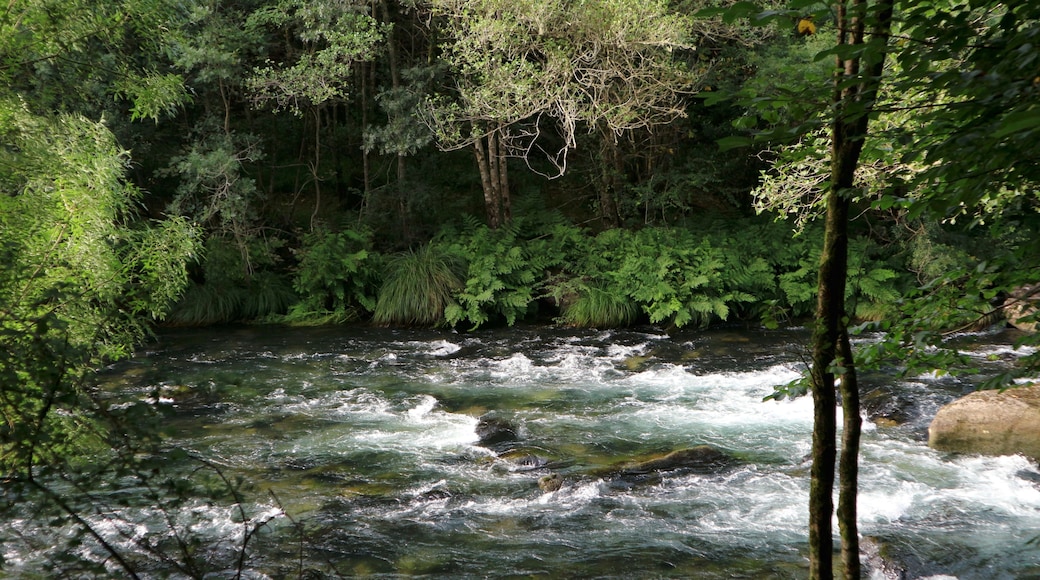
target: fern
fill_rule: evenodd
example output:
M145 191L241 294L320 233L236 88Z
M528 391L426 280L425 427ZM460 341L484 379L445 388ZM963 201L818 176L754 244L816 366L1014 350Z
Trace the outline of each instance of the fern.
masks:
M301 297L300 303L294 309L294 320L299 320L308 312L322 319L331 316L337 319L355 318L360 312L372 312L376 306L375 293L381 278L380 271L381 257L371 250L371 234L364 230L347 229L339 232L317 230L304 237L302 247L298 252L299 263L292 286Z
M456 252L463 256L468 265L466 279L462 289L455 296L456 304L445 310L445 318L452 326L465 322L475 328L496 320L502 320L508 325L513 325L531 311L544 283L546 268L553 261L531 252L529 248L532 244L520 238L520 224L512 223L494 231L484 226L473 228L468 237L460 241L453 247Z

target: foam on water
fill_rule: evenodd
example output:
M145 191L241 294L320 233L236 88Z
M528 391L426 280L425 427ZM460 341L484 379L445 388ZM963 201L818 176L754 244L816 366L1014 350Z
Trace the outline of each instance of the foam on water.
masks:
M266 347L253 356L245 349L195 356L197 377L179 384L212 384L216 362L240 365L225 375L247 377L258 396L245 396L219 409L220 415L196 432L186 429L187 444L234 465L292 480L302 472L315 475L307 492L330 503L330 526L380 534L392 561L406 543L460 555L460 561L484 561L484 556L465 553L460 534L493 539L504 563L532 545L570 547L583 556L627 550L658 549L664 552L768 560L783 552L799 563L807 525L808 475L813 415L812 397L764 401L777 387L798 378L803 369L793 354L741 355L744 344L697 336L684 342L663 334L628 332L587 332L545 337L520 331L446 336L396 333L388 340L372 340L373 333L322 348L325 354L300 357L297 349L273 363ZM861 446L859 512L862 533L893 536L923 550L918 559L927 564L932 543L977 556L979 562L1000 561L1002 545L1040 529L1040 474L1034 464L1021 457L956 457L932 451L912 427L881 427L867 422ZM734 455L736 466L718 473L665 472L651 482L627 482L604 473L604 467L705 442ZM543 493L536 484L548 469L519 468L500 448L478 446L477 417L488 411L500 412L519 428L516 452L546 455L566 482L558 491ZM950 397L948 379L928 375L896 386L929 409L934 397ZM190 516L211 522L201 529L216 535L234 533L233 514L201 511ZM976 348L972 355L1001 364L1022 352L997 345ZM507 574L489 563L472 577ZM121 515L115 520L145 521L137 516ZM754 345L760 354L777 344ZM947 572L934 566L920 575Z

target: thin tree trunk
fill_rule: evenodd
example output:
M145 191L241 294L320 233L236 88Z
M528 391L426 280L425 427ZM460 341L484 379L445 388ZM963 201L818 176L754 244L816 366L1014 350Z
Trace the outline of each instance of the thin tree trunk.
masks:
M314 127L314 151L312 160L309 164L313 180L315 199L314 204L314 208L310 217L310 230L312 231L316 228L317 217L320 211L321 203L320 163L321 161L321 128L320 107L313 108L315 126Z
M497 145L499 176L499 188L501 207L500 206L503 223L511 221L512 217L511 204L511 198L509 186L507 158L502 126L500 125L495 137L498 141Z
M483 137L478 137L474 142L474 153L478 167L484 198L488 226L494 229L498 228L501 222L500 217L499 210L492 182L492 176L488 161Z
M391 77L391 85L393 90L398 90L401 85L401 78L399 67L398 45L395 36L396 26L392 26L389 31L387 40L388 58ZM402 189L406 174L406 159L405 154L398 152L396 162L396 176L398 188ZM389 24L392 22L389 6L387 0L381 0L380 5L384 23ZM398 195L403 195L400 191Z
M494 206L493 211L496 217L496 223L494 227L502 224L505 220L503 214L501 182L500 160L498 150L498 132L497 128L487 135L487 149L486 154L489 168L492 202Z
M861 571L856 503L858 494L858 470L859 448L862 423L860 415L860 407L857 374L855 370L852 350L847 332L842 332L840 339L840 355L841 363L845 368L840 385L843 413L842 445L839 460L838 472L839 476L839 496L837 510L837 517L842 545L841 560L844 577L848 580L860 579Z
M809 506L810 515L809 528L810 579L825 580L833 578L833 548L832 529L834 473L836 454L836 405L834 365L844 310L844 291L847 268L847 202L832 188L827 195L827 208L824 246L819 267L817 304L813 337L812 374L812 392L814 403L814 422L812 442L812 459Z
M861 573L857 524L858 460L861 425L858 386L853 354L847 333L847 318L844 299L847 275L849 209L855 174L868 130L868 120L878 93L889 31L893 13L890 0L877 3L874 36L880 42L882 53L874 56L869 71L861 71L861 57L846 59L838 56L834 85L835 110L831 140L831 184L826 196L827 210L823 251L820 264L818 298L813 340L812 388L814 397L813 467L810 495L810 578L823 580L833 578L833 554L831 525L836 433L835 400L835 377L840 374L844 424L839 468L840 482L838 510L842 571L846 580L858 580ZM865 25L869 0L851 0L851 17L848 1L837 4L838 45L865 45Z
M616 140L616 136L609 128L601 124L599 131L602 146L600 163L601 169L601 175L598 186L600 217L604 227L609 229L617 227L620 223L620 216L615 197L619 188L619 179L623 171L623 164L620 149Z

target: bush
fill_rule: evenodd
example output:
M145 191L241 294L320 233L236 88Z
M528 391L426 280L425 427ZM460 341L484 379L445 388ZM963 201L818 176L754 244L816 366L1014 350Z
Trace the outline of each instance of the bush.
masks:
M300 297L300 301L291 308L285 320L289 322L341 322L357 319L376 310L376 291L380 284L381 256L372 251L371 233L366 230L347 229L337 232L316 230L304 236L301 247L297 253L299 262L292 286Z
M264 239L259 237L237 240L213 235L207 240L201 266L201 278L190 285L168 318L168 322L175 325L198 326L269 318L283 314L298 300L285 276L276 271L276 250L283 244L278 238Z

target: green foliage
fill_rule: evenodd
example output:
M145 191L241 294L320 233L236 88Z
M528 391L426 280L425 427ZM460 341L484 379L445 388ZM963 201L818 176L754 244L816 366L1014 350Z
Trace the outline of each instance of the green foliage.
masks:
M1040 7L1031 2L1008 3L948 1L937 10L930 6L908 6L903 15L904 34L910 39L894 55L900 67L892 86L894 95L914 94L930 105L914 111L921 129L905 137L915 144L900 151L905 159L925 164L928 169L919 176L920 188L910 210L916 215L930 215L950 219L964 214L975 220L992 220L999 211L1019 212L1021 203L1036 209L1035 189L1040 178L1036 163L1025 161L1037 158L1040 129L1040 109L1035 105L1040 88L1036 73L1040 50Z
M435 0L431 5L444 40L441 49L455 79L453 93L426 100L427 119L444 150L468 146L484 136L483 124L506 130L518 155L533 163L534 152L547 152L545 159L554 175L564 174L567 152L574 147L579 125L601 126L613 134L664 124L685 115L680 101L697 81L697 75L672 54L689 48L689 22L662 1L615 0L564 4L543 0L469 2L457 0ZM540 138L547 127L556 135L558 139Z
M617 246L612 253L618 260L617 268L611 274L613 284L643 307L652 323L665 321L681 327L689 323L705 326L714 318L725 320L730 314L729 300L744 298L726 293L722 288L722 255L706 240L695 240L687 230L648 229L625 235L625 239L613 240L615 229L600 235L608 246Z
M364 146L366 151L378 150L381 154L414 155L417 151L430 144L434 137L430 130L423 125L420 115L422 102L431 85L436 81L443 82L442 76L444 71L442 66L420 66L404 70L401 74L403 86L389 88L375 97L380 109L387 115L387 124L380 126L370 125L365 127Z
M444 314L448 323L453 326L466 321L475 328L488 322L501 320L511 325L531 312L547 267L553 257L532 250L532 244L520 237L521 222L517 221L498 229L492 229L471 221L467 228L451 246L452 251L461 257L467 265L467 272L462 290L455 297L456 303L448 306Z
M652 323L665 322L677 326L706 325L715 320L728 318L735 307L755 301L775 287L773 274L764 260L727 251L725 245L731 241L705 234L697 235L692 230L673 228L648 228L635 232L624 230L607 230L584 244L569 274L575 279L588 281L577 284L565 280L558 286L557 294L575 287L578 295L564 311L564 319L572 323L594 318L580 310L574 316L569 311L574 307L595 311L617 310L615 318L631 323L636 319L625 314L630 304L637 306Z
M252 234L258 220L258 203L263 199L263 193L247 173L246 164L260 160L263 156L255 136L228 133L204 123L199 129L197 137L182 154L173 158L164 174L179 178L177 190L168 210L171 214L188 216L221 235L232 235L240 244Z
M96 118L104 111L116 112L115 103L128 103L132 119L157 119L168 115L191 99L178 75L163 72L164 41L169 40L181 21L179 6L162 0L117 0L110 2L87 0L50 1L30 0L8 4L0 15L0 88L22 96L37 110L74 112Z
M381 258L372 249L372 237L369 231L349 229L335 232L319 229L304 235L302 247L297 251L299 263L292 286L302 299L289 311L288 320L295 322L308 319L321 319L327 321L342 321L358 319L362 314L376 311L376 290L381 280Z
M283 48L289 57L289 62L269 62L255 69L250 85L259 100L273 102L278 109L288 109L299 115L303 105L317 105L332 100L343 100L348 96L349 83L355 63L372 59L385 33L385 27L372 17L364 4L324 0L279 0L256 11L250 16L246 26L253 31L268 28L296 41Z
M123 181L128 159L105 126L77 116L63 115L52 118L34 116L17 100L0 98L0 212L0 256L5 265L0 280L0 334L4 347L0 362L0 472L7 474L45 464L67 461L81 453L96 451L104 435L87 382L93 368L107 360L128 355L146 332L150 317L162 317L187 283L187 263L195 254L196 230L183 219L131 228L125 224L138 191Z
M629 297L616 294L596 287L581 285L576 291L578 296L564 308L562 318L566 324L579 327L602 328L623 327L632 325L639 319L641 312L639 305Z
M454 297L463 287L462 277L465 264L454 248L431 243L418 249L400 254L389 261L385 280L380 288L373 319L378 324L436 326L455 322L447 315L458 306Z
M284 314L298 299L288 279L276 270L278 259L275 252L282 242L276 238L250 238L240 242L230 238L212 236L207 239L202 261L200 279L189 287L168 318L170 324L193 326L262 319Z

